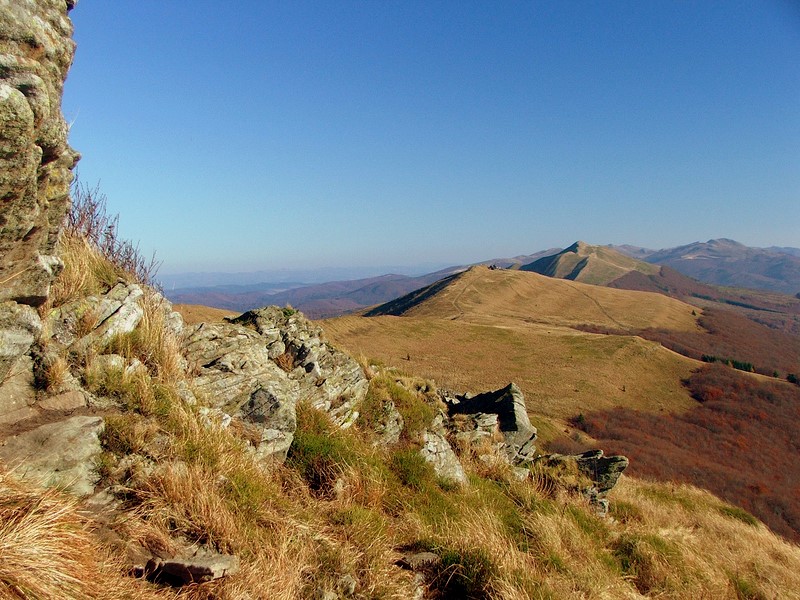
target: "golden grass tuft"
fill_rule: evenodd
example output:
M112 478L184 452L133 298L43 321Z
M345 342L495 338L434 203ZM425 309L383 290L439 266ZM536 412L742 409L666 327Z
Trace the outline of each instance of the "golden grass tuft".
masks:
M64 268L51 286L47 302L42 310L46 312L51 309L88 296L101 293L109 289L121 278L125 276L124 271L117 267L83 237L77 233L68 229L63 232L59 243L58 252L64 263Z
M24 485L14 479L13 474L3 471L0 475L0 589L0 597L13 598L58 598L81 600L88 598L102 598L111 600L156 598L154 592L138 582L123 575L119 565L93 537L87 519L80 515L76 500L53 490L42 491Z

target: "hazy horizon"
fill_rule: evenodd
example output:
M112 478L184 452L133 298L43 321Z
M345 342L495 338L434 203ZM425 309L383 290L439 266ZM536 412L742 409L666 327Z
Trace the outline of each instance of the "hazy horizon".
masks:
M238 2L235 9L218 2L169 3L145 0L135 3L80 3L72 13L78 50L65 88L64 105L72 145L84 156L77 167L82 181L108 195L110 212L119 213L122 236L139 241L144 255L156 251L165 273L376 268L382 265L457 264L565 246L579 239L595 244L628 244L660 249L724 236L751 246L800 246L796 216L800 194L800 12L786 1L709 3L570 2L316 3Z

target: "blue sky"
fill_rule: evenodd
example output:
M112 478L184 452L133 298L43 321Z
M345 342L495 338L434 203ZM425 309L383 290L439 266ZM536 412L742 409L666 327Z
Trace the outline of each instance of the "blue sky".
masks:
M72 124L70 142L83 156L77 170L85 184L100 184L126 235L163 260L162 273L468 262L565 246L577 240L661 248L724 236L755 246L800 246L800 8L793 0L672 2L657 1L551 2L314 2L141 0L136 2L84 0L72 12L78 49L65 91L64 114Z

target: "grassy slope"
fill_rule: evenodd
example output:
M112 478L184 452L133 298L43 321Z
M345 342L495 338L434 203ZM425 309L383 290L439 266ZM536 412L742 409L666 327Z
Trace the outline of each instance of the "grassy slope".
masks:
M515 381L526 395L531 413L565 420L589 409L622 406L654 412L684 410L693 404L681 382L699 363L634 336L606 336L579 332L569 326L590 323L625 329L653 326L688 331L698 331L692 307L661 295L609 289L517 271L490 270L479 266L453 279L450 284L416 306L408 308L402 317L343 317L323 322L328 337L346 349L435 380L458 391L483 391Z
M197 324L203 322L217 322L222 321L224 317L231 316L238 316L238 312L201 305L191 304L173 304L174 310L181 314L186 324L191 325Z

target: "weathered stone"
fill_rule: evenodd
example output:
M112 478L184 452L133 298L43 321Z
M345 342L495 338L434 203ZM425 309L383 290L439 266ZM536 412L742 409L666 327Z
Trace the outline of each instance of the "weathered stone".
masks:
M348 356L330 347L319 338L321 331L298 313L287 314L276 306L247 313L226 323L202 324L184 331L184 348L188 362L198 374L192 381L192 390L200 401L257 428L260 438L255 451L261 458L281 461L285 459L296 428L295 404L302 399L329 413L334 421L342 427L349 426L358 415L353 406L366 395L367 382L357 363ZM276 355L275 348L282 351Z
M271 306L247 312L230 321L256 330L266 342L267 347L283 344L284 350L279 356L268 349L269 357L285 356L290 366L289 374L300 386L300 394L317 408L327 411L334 422L344 428L352 426L358 415L354 408L366 394L368 383L359 364L350 356L330 346L324 339L321 328L313 324L298 312Z
M239 560L236 556L220 554L209 554L209 555L181 558L160 559L154 558L149 561L145 568L145 573L150 580L177 586L206 582L221 578L236 573L239 569Z
M532 460L535 453L536 430L529 421L524 397L521 390L512 383L497 391L484 393L474 396L460 396L455 399L447 398L450 415L460 414L475 415L475 438L483 437L484 433L489 433L491 419L483 415L497 414L497 423L504 440L504 449L511 463L516 464Z
M414 553L408 553L403 555L402 558L397 561L397 565L405 569L417 571L440 564L441 560L440 556L432 552L418 552Z
M352 597L355 593L357 582L353 576L349 574L344 574L337 582L337 590L340 595L346 598Z
M537 462L550 467L573 464L576 469L592 483L580 490L595 508L596 513L600 516L606 516L608 509L607 494L616 484L619 478L630 462L626 456L613 456L605 457L602 450L598 449L585 452L578 455L565 455L557 454L547 455L537 458Z
M423 443L420 453L425 460L431 464L437 477L454 484L466 485L468 480L464 469L446 438L442 415L438 415L434 420L430 430L423 432Z
M76 390L72 390L57 395L44 398L37 403L38 407L44 410L51 411L66 411L75 410L86 406L87 402L83 392Z
M71 37L72 25L67 15L67 2L37 2L13 0L0 0L0 283L0 302L9 300L28 305L39 305L45 300L49 286L61 263L53 255L61 224L67 209L71 171L78 156L67 144L67 128L60 110L63 85L75 49Z
M404 426L404 419L396 407L393 401L390 400L384 404L384 413L376 427L376 431L377 437L374 442L374 446L381 446L392 445L398 443Z
M12 365L16 363L18 358L28 352L41 331L41 322L35 310L28 306L21 305L14 302L1 302L0 307L0 386L8 374Z
M0 386L0 424L6 424L15 423L35 416L37 412L32 407L36 398L34 387L33 362L30 356L22 355L12 364Z
M63 346L78 349L85 349L94 344L100 345L116 336L132 332L143 318L144 311L139 302L143 295L143 289L137 284L118 283L103 296L92 296L69 303L55 309L48 317L48 329L51 333L52 339ZM83 335L79 340L77 335Z
M59 486L76 495L90 495L93 491L97 477L93 460L102 452L99 436L105 426L102 418L87 416L76 416L65 420L43 425L37 428L6 439L4 445L0 446L0 459L4 460L11 468L16 468L17 475L45 486Z
M585 452L575 457L579 469L594 482L599 494L604 494L611 490L616 484L620 476L629 464L628 458L624 456L603 456L603 451L599 449Z

